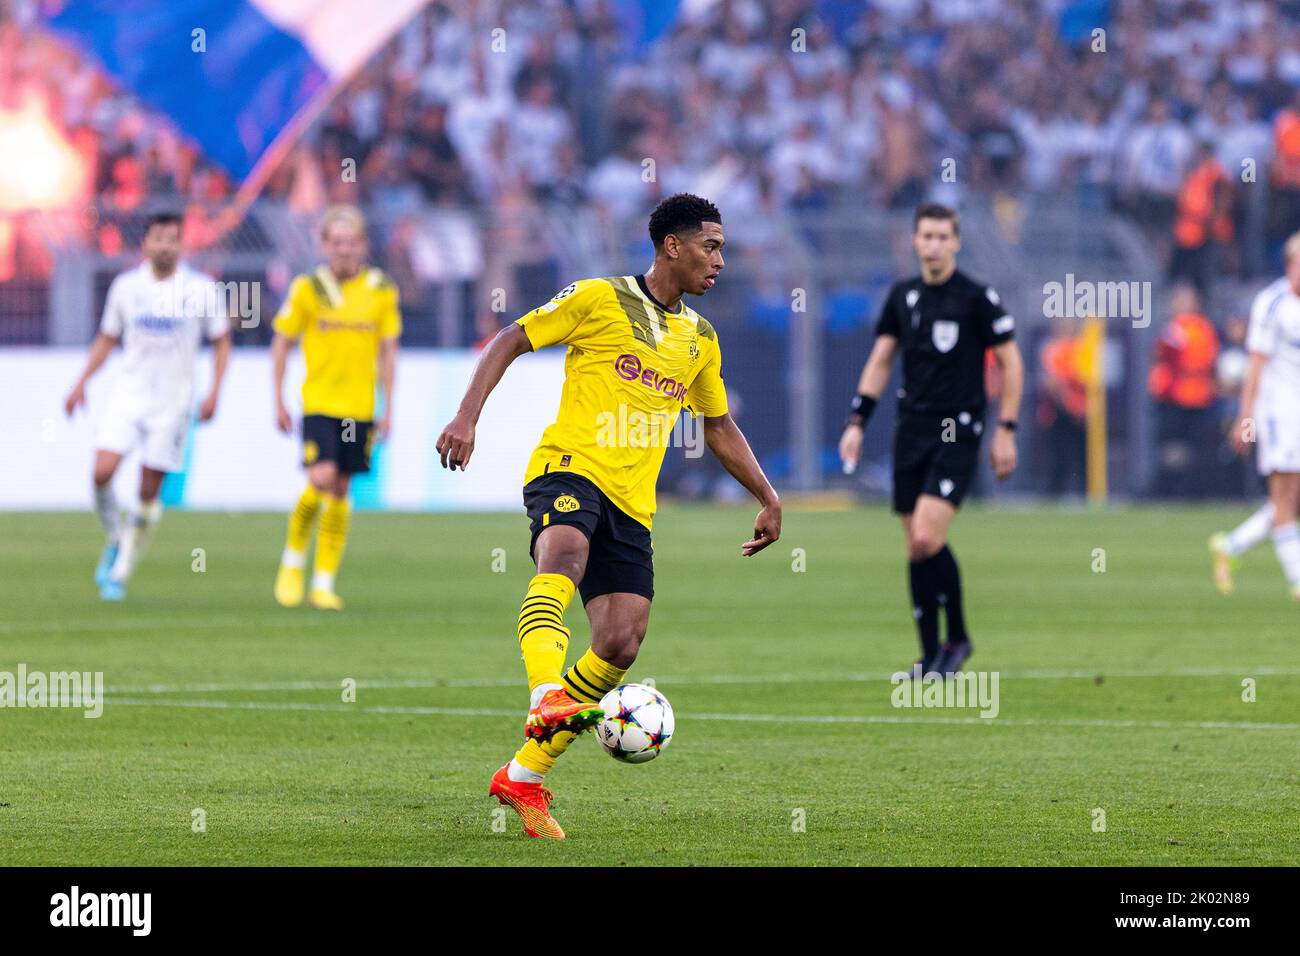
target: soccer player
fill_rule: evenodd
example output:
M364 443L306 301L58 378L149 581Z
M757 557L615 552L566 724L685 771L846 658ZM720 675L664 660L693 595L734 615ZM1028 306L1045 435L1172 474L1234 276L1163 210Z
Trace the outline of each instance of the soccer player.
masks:
M877 324L877 338L862 373L838 449L847 469L855 467L862 453L864 428L890 377L893 358L902 350L903 372L893 459L893 510L900 516L906 541L913 612L921 646L920 673L955 673L974 650L964 621L962 588L957 560L947 542L950 526L975 473L985 419L984 353L991 348L1003 376L999 419L989 452L997 479L1009 477L1017 463L1015 435L1023 381L1023 362L1013 338L1015 320L1004 311L996 292L956 270L956 256L961 246L957 212L931 202L918 208L914 217L913 245L921 266L921 275L895 284L889 292ZM939 643L939 608L946 616L946 641Z
M282 396L287 358L294 341L301 337L307 373L302 389L302 458L308 480L289 518L288 533L274 587L275 600L284 607L296 607L303 601L307 549L318 514L320 522L309 601L317 609L342 610L343 602L334 589L350 523L349 487L352 475L369 471L373 442L388 434L393 408L393 391L401 323L397 288L381 269L366 266L367 242L365 220L355 207L339 206L326 210L320 233L326 263L311 273L296 277L273 324L272 356L276 422L281 431L290 432L294 424ZM375 422L376 377L383 389L383 415Z
M1285 274L1256 295L1252 307L1246 344L1249 360L1232 439L1238 454L1246 454L1253 440L1257 445L1257 468L1268 480L1269 501L1233 532L1215 535L1210 542L1215 561L1215 581L1222 593L1232 591L1232 565L1238 556L1270 534L1294 600L1300 600L1300 528L1296 525L1300 506L1300 233L1295 233L1284 243Z
M646 632L653 593L651 526L656 507L655 487L672 426L683 409L703 417L707 444L723 465L761 504L752 537L741 546L742 556L753 556L780 537L781 505L740 430L729 415L718 340L712 325L683 302L683 294L704 295L724 268L721 216L712 202L684 193L664 198L649 218L649 232L655 251L653 266L643 275L579 280L496 335L478 362L458 412L439 437L437 447L444 467L467 469L474 449L475 427L487 397L512 362L525 353L556 344L568 346L558 419L546 429L526 469L523 501L531 523L531 555L537 566L518 615L517 631L531 694L522 747L492 778L489 794L519 812L529 836L563 839L564 832L548 811L553 797L542 780L576 736L603 716L597 705L605 693L621 683ZM570 634L563 616L577 588L592 629L592 645L571 667L564 669ZM632 423L623 434L616 424Z
M145 262L116 276L110 286L102 319L84 370L65 399L65 411L70 417L85 400L85 386L120 342L124 357L110 396L98 422L93 477L95 509L107 539L94 575L103 600L121 601L126 597L126 586L163 513L159 495L165 474L181 470L192 409L195 352L205 335L214 343L212 384L198 411L200 422L213 418L232 344L228 320L211 279L181 262L181 221L179 215L164 213L148 219L142 245ZM124 523L111 483L122 459L136 446L141 452L139 503Z

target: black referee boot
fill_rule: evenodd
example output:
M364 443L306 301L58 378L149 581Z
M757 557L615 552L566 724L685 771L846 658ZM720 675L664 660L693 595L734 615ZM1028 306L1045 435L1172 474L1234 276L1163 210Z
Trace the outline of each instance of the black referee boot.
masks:
M969 640L959 643L949 641L944 643L932 668L947 677L959 671L964 663L973 653L973 643Z
M942 650L940 650L933 659L922 657L912 667L905 671L896 672L903 675L904 679L910 680L919 677L923 678L930 677L942 677L943 673L935 666L942 656Z

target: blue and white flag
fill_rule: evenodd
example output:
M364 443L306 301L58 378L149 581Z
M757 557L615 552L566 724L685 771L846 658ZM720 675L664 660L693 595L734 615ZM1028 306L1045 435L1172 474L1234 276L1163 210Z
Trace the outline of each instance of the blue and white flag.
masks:
M290 143L317 114L332 94L429 0L160 0L69 0L49 21L50 27L87 47L114 78L152 108L168 116L237 181L246 180L277 145Z

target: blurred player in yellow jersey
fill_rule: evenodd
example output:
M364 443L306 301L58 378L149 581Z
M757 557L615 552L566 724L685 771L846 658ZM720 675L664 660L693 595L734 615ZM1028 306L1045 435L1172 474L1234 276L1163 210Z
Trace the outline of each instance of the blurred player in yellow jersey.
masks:
M395 369L401 325L397 288L380 269L365 266L367 243L364 218L356 208L341 206L326 211L320 234L327 264L294 279L284 304L274 320L272 349L276 422L281 431L290 432L294 424L282 397L286 360L295 340L301 339L307 369L303 388L302 455L308 481L292 513L274 592L277 601L288 608L303 601L307 549L318 514L320 522L309 602L318 609L341 610L344 604L335 591L335 580L344 550L350 521L349 487L352 474L368 472L373 442L386 436L392 416ZM383 386L383 416L375 422L376 380Z
M597 704L605 693L622 682L646 633L653 590L651 527L656 507L655 486L672 428L682 410L704 417L706 443L725 467L762 504L751 538L740 547L744 557L758 552L779 538L782 506L729 413L717 337L712 326L683 302L683 294L704 295L723 269L723 232L717 207L698 197L679 193L662 201L650 217L649 230L656 251L653 266L643 275L579 280L498 334L480 357L458 412L436 444L444 467L467 469L474 448L476 424L488 395L516 357L557 343L568 347L560 408L555 423L546 429L527 467L522 498L531 521L532 552L537 568L518 615L517 630L531 694L522 747L494 776L488 793L519 812L529 836L562 839L564 832L548 811L552 796L542 779L574 739L603 715ZM569 632L562 619L576 588L580 592L592 630L592 647L565 671Z

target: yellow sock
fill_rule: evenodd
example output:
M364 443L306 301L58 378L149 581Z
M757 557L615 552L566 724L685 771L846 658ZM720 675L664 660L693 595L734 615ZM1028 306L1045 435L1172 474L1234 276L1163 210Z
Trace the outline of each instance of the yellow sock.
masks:
M580 660L570 667L563 675L562 681L569 693L577 699L590 702L597 702L610 690L622 683L628 670L616 668L598 657L589 648ZM558 732L548 741L541 743L534 740L527 741L516 754L515 759L521 766L544 775L553 767L558 757L566 751L576 738L575 734L565 731Z
M286 544L286 551L301 556L305 554L316 518L320 509L321 495L313 485L308 484L301 494L290 516Z
M313 587L333 591L333 583L343 556L350 523L350 504L348 498L325 495L314 565Z
M570 695L579 700L593 703L597 702L610 690L622 683L628 670L617 668L601 659L590 649L564 673L562 680Z
M515 762L529 770L544 775L550 771L558 758L576 738L576 734L566 731L558 731L546 743L530 739L515 753Z
M535 575L531 580L518 617L517 631L530 691L544 683L559 684L569 641L569 631L563 624L564 614L575 590L574 582L564 575L552 573Z

